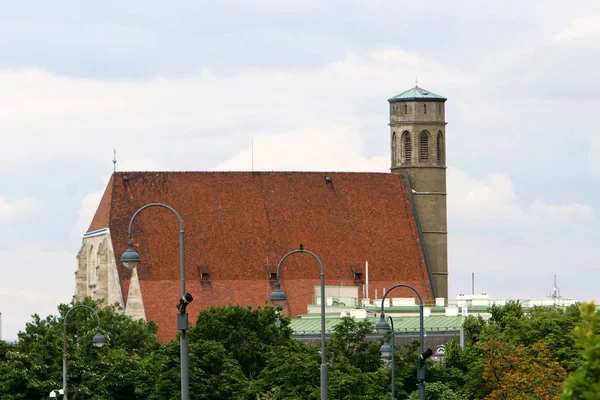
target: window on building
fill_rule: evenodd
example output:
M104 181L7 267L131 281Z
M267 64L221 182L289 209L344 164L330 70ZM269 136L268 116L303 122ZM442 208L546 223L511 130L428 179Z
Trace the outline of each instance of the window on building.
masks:
M404 131L402 140L403 146L403 161L406 162L410 162L412 158L412 145L410 133L408 131Z
M438 103L438 114L441 115L441 103Z
M424 104L423 106L424 114L427 114L427 104Z
M404 106L404 110L405 116L408 112L408 107L406 103Z
M422 161L427 161L429 160L429 156L428 152L429 148L428 138L428 134L426 131L422 131L419 137L419 160Z
M443 153L444 149L443 138L442 132L440 131L437 136L436 150L437 154L437 160L439 164L443 164L444 162L443 158L444 154Z
M395 166L397 163L397 145L396 140L397 142L396 134L394 131L392 134L391 152L392 152L391 158L392 156L392 166Z

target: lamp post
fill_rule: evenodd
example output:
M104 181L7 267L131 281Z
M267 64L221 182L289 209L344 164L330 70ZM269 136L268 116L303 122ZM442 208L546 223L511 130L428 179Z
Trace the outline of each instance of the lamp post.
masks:
M318 256L311 252L303 249L300 245L300 249L291 251L282 257L277 266L277 280L275 285L275 289L270 296L270 301L274 303L286 301L287 297L280 287L280 269L284 261L293 254L298 253L304 253L309 255L316 259L321 269L320 280L321 312L321 361L320 374L321 400L327 400L328 395L327 386L327 376L326 351L325 311L325 277L323 265Z
M392 400L395 400L395 342L394 338L395 334L393 319L391 316L388 316L387 319L390 323L391 327L391 347L386 341L380 348L380 352L383 358L387 358L391 356L391 373L392 379L391 377L392 385Z
M423 305L423 301L419 292L413 287L407 284L396 284L386 291L381 301L381 308L380 321L377 322L376 326L376 330L380 332L385 332L390 330L390 326L385 319L384 308L384 302L389 292L398 287L405 287L413 291L417 296L419 300L420 335L420 354L417 369L417 379L419 382L419 400L425 400L425 389L424 385L425 375L425 360L430 357L433 353L431 349L424 350L424 328Z
M97 324L97 331L92 341L94 345L98 348L100 348L106 343L106 339L102 333L100 327L100 323L98 313L92 308L88 306L84 305L76 305L67 311L64 318L63 327L63 387L62 392L64 400L68 400L67 383L67 339L66 341L67 333L67 320L69 315L72 311L76 309L83 308L90 310L95 316Z
M159 203L152 203L141 207L134 214L129 222L127 250L123 254L120 260L126 268L131 269L135 268L141 260L138 254L134 249L131 232L133 222L140 212L149 207L160 207L165 208L172 212L178 219L180 226L179 234L180 240L180 287L181 289L179 303L177 306L179 312L177 320L177 329L181 331L180 340L181 387L181 400L189 400L189 344L187 332L189 326L188 321L188 315L186 311L186 307L194 298L188 293L186 293L185 268L185 242L184 237L185 233L183 221L178 213L171 207L167 205Z

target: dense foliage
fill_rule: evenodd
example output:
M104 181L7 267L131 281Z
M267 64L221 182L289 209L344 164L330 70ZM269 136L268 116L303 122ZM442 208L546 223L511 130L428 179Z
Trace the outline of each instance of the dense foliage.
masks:
M513 399L596 399L600 397L600 318L593 303L567 307L541 307L524 310L518 302L492 307L490 320L470 316L463 325L467 339L463 348L454 340L446 345L446 356L441 360L427 362L426 398L430 400ZM320 398L320 375L321 359L319 343L301 342L293 339L289 320L272 307L253 309L236 306L203 310L190 332L190 398L212 400L315 400ZM96 331L96 320L91 312L78 309L68 315L67 334L69 396L72 400L131 399L167 400L180 398L180 381L179 342L159 343L156 339L156 324L128 319L116 306L105 306L88 299L83 304L98 310L102 330L109 341L101 350L92 346L92 339ZM62 332L65 314L73 305L58 306L58 315L42 319L36 315L19 336L18 344L0 343L0 400L17 399L47 399L50 391L62 387ZM379 350L384 338L372 339L373 326L372 322L343 318L329 335L326 357L329 372L328 383L329 398L338 400L372 400L389 399L391 394L390 368L380 360ZM416 341L396 352L395 366L396 399L419 399L416 375L419 345Z

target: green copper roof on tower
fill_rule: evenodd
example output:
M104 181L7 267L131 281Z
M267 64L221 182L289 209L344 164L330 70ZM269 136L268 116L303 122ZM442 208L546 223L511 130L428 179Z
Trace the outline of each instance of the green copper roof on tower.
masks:
M443 102L447 100L447 99L439 95L422 88L415 86L415 87L395 96L388 99L389 102L418 101L434 101Z

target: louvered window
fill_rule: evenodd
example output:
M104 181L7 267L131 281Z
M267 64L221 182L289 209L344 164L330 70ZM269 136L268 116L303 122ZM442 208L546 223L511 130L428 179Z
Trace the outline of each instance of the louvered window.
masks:
M422 161L428 161L429 157L428 151L429 147L428 142L428 135L426 132L422 132L419 139L420 145L420 155L419 160Z
M397 147L396 140L397 140L395 132L393 132L392 139L392 166L395 166L397 163Z
M438 163L443 164L443 147L444 149L443 140L443 136L441 132L439 132L437 136L437 148L436 146L437 154L437 159Z
M404 132L403 136L404 152L404 161L406 162L410 162L412 158L411 159L412 153L412 146L410 134L409 132Z

